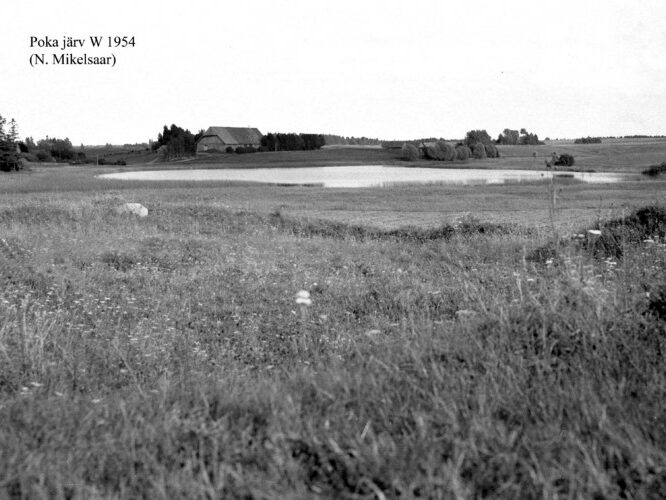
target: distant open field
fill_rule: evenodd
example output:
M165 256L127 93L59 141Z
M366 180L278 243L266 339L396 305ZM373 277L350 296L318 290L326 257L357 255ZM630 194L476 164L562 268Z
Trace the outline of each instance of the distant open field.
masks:
M544 160L554 152L558 154L568 153L575 157L575 169L614 172L639 172L651 165L666 161L666 139L614 139L600 144L576 145L571 141L548 141L546 145L534 146L498 146L502 158L494 160L469 160L465 162L443 162L422 160L411 162L399 160L400 150L387 150L377 147L335 146L313 151L297 151L242 154L214 154L178 161L171 164L151 163L147 168L186 168L190 166L194 168L257 168L270 166L282 167L350 165L386 165L419 166L435 168L487 168L544 169ZM153 161L156 157L154 153L123 154L116 151L106 158L113 161L123 158L127 160L129 167L137 167L144 163ZM537 152L537 159L533 158L533 152Z
M234 209L242 209L263 213L279 210L286 214L316 218L321 217L340 222L390 227L405 225L431 226L446 222L468 212L484 220L495 222L508 222L531 226L550 224L547 183L483 187L409 186L380 189L324 189L312 187L272 187L223 183L141 183L95 179L96 174L133 169L237 168L286 167L375 164L443 168L491 168L544 169L544 159L553 152L574 154L577 168L600 171L640 172L648 166L666 160L666 140L649 140L641 139L597 145L550 144L541 146L500 146L502 158L461 162L407 162L396 159L398 152L374 148L329 148L317 151L211 155L195 159L170 163L155 163L122 167L91 167L43 168L36 164L31 172L17 175L0 186L0 192L11 193L36 191L99 190L106 191L140 189L150 198L153 188L170 189L176 198L186 200L193 197ZM665 191L663 178L646 178L642 181L617 185L589 185L562 179L557 181L557 224L572 231L574 225L621 212L623 207L639 205L646 202L664 202ZM536 160L531 156L534 150L540 155Z
M553 152L573 154L576 160L575 169L620 172L635 172L666 160L666 139L604 139L603 144L577 145L571 140L546 141L546 145L534 146L498 146L502 157L494 161L441 162L425 161L405 162L399 159L400 149L386 150L378 146L351 146L339 145L327 146L317 151L293 151L244 154L226 153L205 155L164 164L158 163L156 153L138 148L108 147L89 147L85 149L88 159L102 158L109 162L125 160L128 167L159 168L185 168L190 165L197 168L257 168L269 166L282 167L348 165L384 165L423 166L435 168L507 168L527 169L543 168L545 159L550 157ZM532 156L535 151L538 156L536 160Z
M560 178L554 183L555 203L548 182L501 186L400 186L378 189L332 189L227 183L108 181L94 176L120 168L34 166L31 171L0 176L0 498L245 498L249 499L472 498L666 498L666 181L659 177L612 185L587 185ZM308 165L390 160L385 150L338 150L304 153L229 155L235 166ZM468 164L529 167L531 151L507 149L505 157ZM615 169L638 172L655 152L641 153L632 165L627 144ZM146 205L149 215L143 219L117 211L127 201ZM589 154L589 164L602 165L603 153ZM296 301L298 292L308 292L309 300ZM233 164L218 158L210 167Z
M535 150L539 157L536 163L537 167L543 167L545 158L550 156L554 151L558 154L568 153L575 157L575 168L584 170L630 172L640 171L651 165L658 164L666 160L666 139L607 139L600 144L573 144L573 141L547 141L547 145L535 146L500 146L499 149L506 162L521 159L519 164L529 166L532 161L531 155Z

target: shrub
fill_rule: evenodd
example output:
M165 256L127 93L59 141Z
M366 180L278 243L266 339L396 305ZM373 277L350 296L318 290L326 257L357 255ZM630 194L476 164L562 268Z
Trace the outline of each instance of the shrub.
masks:
M244 146L240 146L235 149L235 152L238 154L254 153L257 152L257 149L251 146L243 147Z
M464 145L458 145L460 146L456 146L455 150L456 154L458 160L465 161L469 159L472 153L471 152L470 148Z
M50 154L50 153L44 150L38 150L35 154L37 158L38 161L43 162L49 162L53 161L53 159Z
M424 155L426 159L435 160L444 160L444 152L439 148L437 144L431 144L424 147Z
M227 146L225 150L227 154L228 153L232 153L234 152L234 148L230 146Z
M420 155L419 151L417 147L411 144L405 143L401 149L401 159L409 161L414 161L419 159Z
M25 153L21 155L26 161L31 162L37 162L39 161L36 155L31 153Z
M658 206L646 206L635 211L628 216L611 220L602 225L594 227L602 232L592 243L587 245L587 251L595 257L600 258L622 258L624 253L624 246L628 244L640 244L643 240L654 237L662 239L666 236L666 210Z
M450 144L443 141L437 141L437 145L440 150L442 154L442 159L446 161L454 161L457 157L455 148Z
M12 143L6 144L0 143L0 170L5 172L21 170L23 168L23 164L21 159L16 151L15 147Z
M612 258L619 259L623 258L626 246L630 244L641 244L644 240L654 238L663 239L666 235L666 210L660 206L654 205L638 209L625 217L610 220L603 224L597 224L592 227L601 233L597 236L588 236L582 240L561 240L559 244L560 248L565 250L561 255L566 255L568 248L576 248L595 258L600 259ZM528 256L528 260L543 264L550 259L555 259L559 256L554 244L551 242L544 246L537 248ZM584 229L579 232L587 233Z
M486 151L486 156L489 158L495 158L499 157L499 152L496 146L495 146L491 144L487 145L484 145L485 153Z
M573 166L575 162L574 158L572 155L568 154L564 154L560 155L558 159L554 162L554 165L559 166Z
M661 164L657 165L653 165L651 166L647 169L642 171L642 174L648 176L655 177L663 173L666 173L666 162L662 162Z
M485 147L480 141L473 146L472 151L473 157L476 159L483 159L487 158Z

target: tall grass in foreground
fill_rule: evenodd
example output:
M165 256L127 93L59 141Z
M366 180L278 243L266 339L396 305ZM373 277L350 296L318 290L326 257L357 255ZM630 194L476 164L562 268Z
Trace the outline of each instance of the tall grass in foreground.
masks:
M11 498L469 498L663 498L666 494L666 287L666 217L639 238L620 238L621 254L596 254L594 244L561 244L555 258L530 259L531 251L548 243L544 237L515 228L487 226L471 221L437 230L371 231L320 222L230 212L206 205L178 206L162 200L146 220L122 218L98 197L79 211L80 201L34 202L0 212L0 496ZM303 312L293 298L300 289L309 292L312 303ZM651 221L665 214L656 206Z

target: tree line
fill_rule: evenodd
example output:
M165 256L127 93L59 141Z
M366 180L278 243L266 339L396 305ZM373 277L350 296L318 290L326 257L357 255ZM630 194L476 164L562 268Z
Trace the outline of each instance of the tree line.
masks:
M324 141L325 145L380 145L383 141L377 138L358 137L350 136L347 137L333 134L324 134Z
M314 150L319 149L326 144L324 135L320 134L288 133L267 133L262 137L261 142L262 150L269 151L295 151Z
M578 138L574 140L574 144L597 144L602 143L602 138L600 137L588 137L590 136L586 137Z
M464 140L459 142L454 145L442 139L434 141L422 141L416 145L414 142L405 142L402 147L401 152L401 158L409 161L413 161L421 158L430 160L447 161L464 161L470 158L480 159L491 158L499 158L500 154L494 142L486 130L472 130L467 132Z
M521 128L520 131L506 128L498 137L495 143L501 145L541 145L545 142L540 141L537 134L529 133L525 128Z
M85 153L75 150L69 138L62 139L48 136L35 142L32 137L28 137L23 141L19 140L17 123L13 118L9 122L0 115L0 170L5 171L19 170L23 168L23 160L34 162L50 162L55 161L62 162L85 161Z

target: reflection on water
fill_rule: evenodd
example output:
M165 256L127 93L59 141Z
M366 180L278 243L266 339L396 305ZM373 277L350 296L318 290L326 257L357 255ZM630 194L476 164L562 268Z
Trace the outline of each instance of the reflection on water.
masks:
M128 180L170 181L235 181L256 182L283 185L316 185L331 188L348 188L377 187L402 184L436 183L458 185L500 184L546 180L551 176L552 172L524 170L446 169L376 166L341 166L333 167L280 168L163 170L124 172L100 175L101 178ZM554 172L554 176L563 176L591 183L613 183L630 179L627 174L606 173Z

